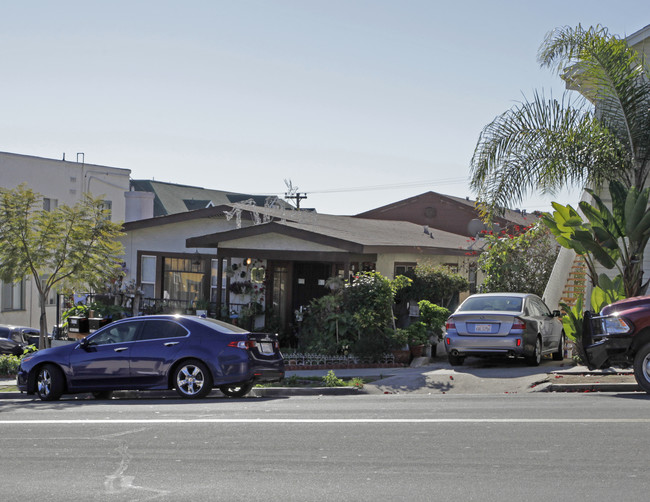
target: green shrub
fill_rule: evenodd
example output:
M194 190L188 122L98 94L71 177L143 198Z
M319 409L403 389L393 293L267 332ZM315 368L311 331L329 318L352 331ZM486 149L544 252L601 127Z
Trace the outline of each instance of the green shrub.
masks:
M0 355L0 376L14 377L17 373L21 358L17 356L13 355Z
M448 309L434 304L426 300L418 301L420 320L426 325L427 329L433 332L440 338L442 334L442 329L451 313Z
M333 370L330 370L322 379L326 387L340 387L345 385L344 381L336 376Z

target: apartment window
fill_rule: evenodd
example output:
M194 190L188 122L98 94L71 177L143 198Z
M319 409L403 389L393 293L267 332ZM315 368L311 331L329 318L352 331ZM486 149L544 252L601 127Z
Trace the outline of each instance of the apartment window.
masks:
M2 311L25 310L25 283L24 279L16 283L2 283Z
M46 304L49 305L55 305L56 303L56 293L55 291L51 289L46 300ZM42 286L46 284L50 277L50 275L49 274L45 274L40 277L41 282Z
M55 210L58 206L58 199L48 198L43 198L43 209L46 211L51 211Z
M143 292L143 296L146 298L155 298L156 270L156 256L143 255L141 259L141 288Z
M107 212L106 213L105 219L109 220L111 219L112 211L112 201L108 200L104 200L103 202L102 200L102 209Z

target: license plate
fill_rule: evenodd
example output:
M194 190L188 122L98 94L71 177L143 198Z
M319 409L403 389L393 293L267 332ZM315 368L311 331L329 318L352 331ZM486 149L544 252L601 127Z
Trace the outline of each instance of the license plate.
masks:
M492 331L492 325L490 324L477 324L474 326L475 332L488 333Z
M261 342L259 344L260 352L263 353L268 354L273 353L273 343Z

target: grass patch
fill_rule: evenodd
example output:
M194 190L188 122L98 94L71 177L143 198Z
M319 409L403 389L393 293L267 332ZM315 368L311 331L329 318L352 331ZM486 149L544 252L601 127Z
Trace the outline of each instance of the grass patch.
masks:
M357 377L349 378L338 378L331 369L328 374L323 377L313 376L303 376L293 375L286 378L281 382L268 383L255 385L260 388L273 387L305 387L309 388L324 387L348 387L363 388L364 384L370 383L381 377L367 377L361 378Z

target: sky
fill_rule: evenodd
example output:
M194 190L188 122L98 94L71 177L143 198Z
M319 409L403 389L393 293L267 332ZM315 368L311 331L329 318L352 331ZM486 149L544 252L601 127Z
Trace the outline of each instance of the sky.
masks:
M475 199L469 188L470 161L482 128L536 90L561 99L564 88L561 78L538 65L536 54L547 33L556 27L603 24L614 34L627 37L650 23L650 5L647 1L547 0L543 2L492 0L454 2L433 0L253 0L121 1L37 1L0 3L0 151L75 161L81 152L86 163L131 169L132 179L148 179L244 193L284 195L288 181L308 198L300 204L330 214L355 214L428 191ZM532 194L512 208L548 211L551 201L576 204L580 190L566 190L554 195Z

